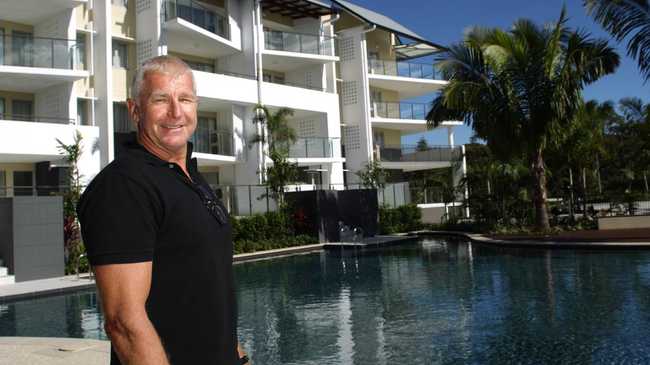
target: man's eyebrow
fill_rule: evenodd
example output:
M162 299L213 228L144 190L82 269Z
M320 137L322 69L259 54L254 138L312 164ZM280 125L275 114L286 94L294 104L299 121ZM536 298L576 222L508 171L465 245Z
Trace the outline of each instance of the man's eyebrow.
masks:
M160 91L155 91L150 94L150 98L159 97L168 97L169 95L168 93Z

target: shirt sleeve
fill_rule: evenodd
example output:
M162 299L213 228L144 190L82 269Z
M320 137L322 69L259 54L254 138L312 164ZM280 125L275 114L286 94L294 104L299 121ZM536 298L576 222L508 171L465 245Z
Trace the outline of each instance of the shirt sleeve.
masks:
M127 176L117 173L113 173L103 176L91 184L80 200L78 207L78 212L83 240L91 266L99 265L143 262L152 261L158 228L157 217L161 207L155 196L155 192L151 191Z

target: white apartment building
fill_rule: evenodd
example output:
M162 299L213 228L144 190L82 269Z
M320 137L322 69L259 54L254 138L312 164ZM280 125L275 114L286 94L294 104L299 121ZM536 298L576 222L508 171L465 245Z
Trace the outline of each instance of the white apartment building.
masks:
M149 57L168 54L180 57L193 68L199 99L199 122L193 141L200 169L212 185L229 186L224 197L239 215L266 209L269 203L257 199L264 191L259 173L270 160L264 157L264 148L249 142L260 131L254 121L256 104L263 104L272 111L285 107L295 111L289 122L299 136L289 155L303 169L305 189L319 184L336 190L359 181L355 173L371 160L378 160L382 167L400 172L446 167L461 149L453 145L453 122L447 123L449 145L416 149L401 143L403 135L425 131L427 104L407 101L440 89L446 82L438 77L432 65L404 61L431 54L437 46L385 16L342 0L47 0L47 7L42 0L11 0L0 2L0 196L49 194L64 184L65 169L57 145L57 139L70 144L77 130L84 137L80 168L85 184L116 156L120 139L132 129L125 105L135 67Z

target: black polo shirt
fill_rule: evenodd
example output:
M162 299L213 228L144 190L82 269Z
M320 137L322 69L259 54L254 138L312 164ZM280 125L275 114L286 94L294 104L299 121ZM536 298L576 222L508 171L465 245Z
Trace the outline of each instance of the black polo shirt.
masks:
M190 181L178 165L161 160L139 145L133 136L121 146L119 156L96 176L83 194L77 207L84 243L92 266L152 261L152 278L150 291L146 304L147 313L159 335L172 365L217 364L238 364L236 349L236 310L233 281L231 228L226 216L217 216L206 207L206 190L216 200L202 176L197 172L196 159L186 159ZM111 352L111 365L120 364L116 354ZM222 215L225 209L219 201L216 208ZM192 147L189 143L188 157Z

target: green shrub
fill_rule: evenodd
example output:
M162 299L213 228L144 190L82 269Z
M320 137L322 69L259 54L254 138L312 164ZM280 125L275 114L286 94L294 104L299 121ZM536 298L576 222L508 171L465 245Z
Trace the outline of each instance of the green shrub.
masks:
M283 211L281 212L268 212L264 214L257 214L249 217L231 218L233 231L234 253L245 253L303 245L317 243L318 238L307 235L297 235L293 222L288 212Z
M389 208L385 206L380 207L379 214L379 226L381 234L388 234L412 231L422 229L423 225L421 221L421 211L415 204L399 206L398 208Z

